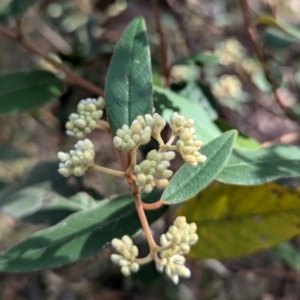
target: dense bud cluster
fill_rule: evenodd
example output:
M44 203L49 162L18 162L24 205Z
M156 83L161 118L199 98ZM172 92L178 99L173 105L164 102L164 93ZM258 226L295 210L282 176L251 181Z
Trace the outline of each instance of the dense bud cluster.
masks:
M94 163L95 149L93 144L88 138L82 141L78 141L75 145L75 150L72 150L68 153L60 152L59 151L57 155L60 161L58 172L63 176L67 177L73 174L76 176L80 176L84 175L85 171L91 167Z
M156 266L161 273L164 269L166 273L176 285L179 281L179 276L188 278L191 274L189 269L185 265L184 267L185 260L184 256L181 254L188 253L190 249L190 245L195 244L198 240L198 236L196 232L197 228L196 224L194 223L189 224L186 222L186 218L181 216L176 219L173 226L170 227L167 233L162 235L160 241L162 247L166 247L169 249L161 251L160 254L161 259L156 261ZM168 244L172 247L168 248Z
M238 77L234 75L224 75L220 77L219 82L215 84L213 88L213 92L215 96L221 99L224 98L235 98L239 96L242 92L242 84Z
M226 40L221 43L220 48L215 51L216 55L220 56L220 63L224 65L229 65L234 63L238 61L245 56L246 52L245 48L243 46L238 40L232 38Z
M171 117L170 124L174 136L179 136L176 146L177 146L177 151L179 152L186 163L192 166L197 166L198 163L206 161L206 156L199 153L199 151L203 144L203 142L199 140L195 140L195 128L193 128L194 120L190 119L186 120L183 116L175 112Z
M141 145L148 143L151 139L151 135L155 137L159 136L161 131L165 127L166 121L158 114L156 113L152 116L146 113L145 117L139 116L135 119L129 129L129 125L123 125L121 129L118 129L115 136L113 141L116 148L120 150L130 151L136 148Z
M144 191L149 194L152 190L152 182L154 181L158 188L166 188L169 183L168 178L172 176L173 172L167 168L171 166L169 161L175 158L175 154L173 151L163 152L162 153L155 150L151 150L147 155L146 159L139 164L134 167L134 171L137 176L136 183L139 187L144 187ZM153 176L160 177L158 179Z
M172 243L172 245L177 246L179 247L180 251L180 253L188 253L190 249L190 245L191 245L195 244L198 240L198 236L196 232L197 231L197 227L195 223L190 223L189 225L186 221L186 218L182 216L178 217L177 217L173 225L169 228L168 232L161 236L163 244L166 244L165 240Z
M105 106L105 102L103 98L99 97L98 99L89 98L85 100L81 100L77 106L78 114L74 113L70 114L69 120L66 124L66 129L67 129L66 133L71 136L74 136L78 138L82 138L96 128L97 121L101 118L103 114L103 110Z
M170 227L167 233L162 235L160 240L162 248L157 250L157 254L151 257L155 260L157 270L161 272L165 271L165 272L172 280L177 285L179 281L179 277L190 277L191 273L189 269L185 265L186 260L183 254L188 253L191 245L195 244L198 240L197 227L195 223L188 224L185 217L180 216L175 220L174 225ZM138 248L133 243L130 237L125 235L120 239L112 239L112 246L121 254L112 254L110 259L121 267L121 271L125 276L129 276L133 272L138 272L140 264L148 263L150 259L137 259L138 253Z
M136 148L140 145L146 144L150 141L151 137L151 127L149 126L143 126L143 125L137 118L136 121L135 119L130 127L130 129L128 125L123 125L122 128L117 130L116 135L113 140L113 142L116 148L120 150L130 151Z
M121 271L123 275L128 276L133 272L137 272L139 269L139 264L135 261L137 256L138 256L138 249L134 244L133 246L133 242L129 236L126 235L121 238L123 239L118 239L116 238L112 240L112 246L121 254L112 254L111 256L111 260L115 263L117 263L120 267L121 265Z

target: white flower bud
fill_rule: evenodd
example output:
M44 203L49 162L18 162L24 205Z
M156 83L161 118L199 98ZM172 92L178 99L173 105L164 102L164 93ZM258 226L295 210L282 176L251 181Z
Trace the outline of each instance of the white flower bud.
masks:
M123 242L120 240L116 238L114 238L111 243L112 245L116 250L120 252L120 251L123 247Z
M61 160L63 162L69 159L70 159L70 155L66 153L62 152L58 152L57 156L59 160Z
M132 239L127 235L124 235L122 238L122 240L128 249L129 248L133 246L133 244Z
M142 127L141 123L136 120L134 120L131 126L131 129L134 134L139 134L142 129Z
M131 273L131 271L129 267L127 266L123 266L121 269L122 274L125 276L129 276Z
M178 269L178 275L183 276L181 277L189 278L191 275L191 273L189 269L184 266L179 266Z
M125 259L121 259L119 262L119 264L122 268L124 266L128 266L132 263L131 262Z
M120 255L116 254L112 254L111 257L111 261L115 263L118 263L124 258Z
M170 261L178 265L182 265L185 263L185 259L184 256L180 255L177 254L177 255L172 256L170 259Z
M130 252L130 253L132 257L137 257L139 252L137 246L133 245L132 247L131 245Z
M122 145L122 141L123 142L121 138L117 136L116 135L113 139L114 146L117 148L118 148Z
M174 173L170 170L165 170L161 173L162 177L167 178L171 177L173 174Z
M182 253L188 253L190 250L190 246L187 244L185 243L180 245L180 250L181 248Z
M74 172L73 170L74 175L80 177L78 176L83 176L84 172L84 171L81 167L78 167L74 168Z
M144 184L147 180L147 176L145 174L141 173L137 175L137 180L142 183Z
M151 184L146 184L144 188L145 193L151 193L153 189L153 188Z
M132 272L137 272L139 269L139 264L134 262L134 263L131 264L131 268L130 266Z
M163 189L164 189L169 185L169 181L166 179L162 179L158 180L158 182L157 187Z
M65 177L69 177L72 173L68 168L60 168L58 171L59 173Z

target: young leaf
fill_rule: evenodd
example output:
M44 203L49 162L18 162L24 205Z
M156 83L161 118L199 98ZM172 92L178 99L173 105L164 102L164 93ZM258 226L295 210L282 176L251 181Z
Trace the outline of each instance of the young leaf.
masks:
M63 90L63 82L50 72L39 70L35 70L33 71L24 71L13 73L0 77L0 113L15 113L31 109L41 105L60 95Z
M294 38L283 32L275 28L267 28L265 31L263 39L264 46L269 49L274 50L282 50L287 48L291 46L297 42L296 38Z
M268 148L262 148L255 150L234 149L228 161L216 178L216 180L226 183L240 185L257 185L276 180L276 179L284 177L295 177L300 176L300 147L289 145L276 145Z
M114 133L125 124L130 125L138 115L151 114L153 109L152 96L152 77L150 56L150 52L146 35L146 26L143 18L137 18L132 21L119 41L116 47L112 58L107 76L105 98L109 123Z
M212 182L217 175L222 169L232 149L236 136L236 131L232 130L222 134L221 136L215 139L206 145L201 152L203 154L207 156L207 161L202 164L200 164L196 167L189 166L188 164L184 164L176 173L170 182L169 186L165 190L162 196L162 201L167 204L175 204L189 199L197 194L202 190L210 183Z
M206 111L199 105L191 102L187 99L171 91L155 86L154 89L154 93L153 97L155 102L156 109L164 118L169 119L173 112L176 111L182 114L187 118L192 118L195 122L194 126L196 130L196 136L204 142L208 142L222 133L218 128L212 121Z
M107 248L113 238L120 238L124 235L134 235L140 228L140 222L136 211L134 202L131 195L123 195L111 200L103 200L96 206L73 214L61 222L52 227L38 232L32 235L25 240L14 246L5 253L0 256L0 272L23 272L56 267L76 261L95 254ZM160 218L165 211L165 207L148 213L147 214L148 221L151 223ZM149 195L145 200L156 200L160 198L161 192L155 191Z
M299 234L300 213L299 188L291 190L288 188L272 183L268 184L254 187L244 187L219 184L212 185L204 191L179 208L177 214L186 216L189 222L196 222L198 228L199 242L191 248L191 256L199 259L213 258L218 259L235 258L250 254L257 251L269 248L281 242L289 239Z
M32 223L42 223L52 225L57 223L67 217L71 214L86 208L86 207L76 202L63 197L51 191L47 190L45 184L37 187L28 187L17 191L8 195L8 196L1 200L0 205L0 209L2 213L9 215L17 219ZM50 185L49 181L48 185Z
M272 251L272 252L277 259L280 259L285 262L292 268L298 272L300 272L300 253L298 248L294 246L291 242L283 242L275 247Z

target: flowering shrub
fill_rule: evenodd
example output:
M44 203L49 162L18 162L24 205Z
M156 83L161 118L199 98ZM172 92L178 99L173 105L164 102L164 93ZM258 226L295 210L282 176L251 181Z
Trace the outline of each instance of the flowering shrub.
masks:
M55 198L56 202L43 198L23 213L22 218L27 220L40 213L43 217L49 208L50 227L39 231L14 246L0 256L0 272L23 272L58 267L94 255L111 246L111 261L120 267L121 272L125 277L139 271L142 266L153 261L158 272L163 272L177 285L180 277L188 278L192 275L186 261L189 256L203 259L212 257L220 259L244 255L272 246L299 233L299 203L297 194L270 182L281 178L300 176L300 164L299 147L278 145L263 149L258 142L238 135L236 130L225 130L214 122L217 112L209 114L210 105L200 105L187 99L188 89L196 83L187 84L186 94L153 85L151 61L144 19L138 18L131 22L116 46L106 79L105 92L73 73L65 66L47 56L47 60L63 72L66 82L79 83L94 95L81 101L77 104L77 112L71 113L65 125L65 132L71 138L79 140L69 152L58 151L57 175L59 181L68 184L68 178L82 177L88 172L99 172L122 178L132 192L118 195L112 199L86 199L80 194L65 198L60 195ZM235 40L230 39L222 43L214 53L220 56L221 65L233 67L249 77L263 71L255 60L246 57L246 50ZM236 99L243 103L248 101L242 90L242 83L237 75L220 75L210 92L205 84L200 85L202 94L198 91L197 96L205 94L214 99L214 95L233 110L236 104L229 100ZM46 89L41 97L41 103L61 94L64 86L63 77L41 70L30 73L23 72L17 73L16 83L26 81L27 85L19 87L17 99L23 98L22 94L35 80ZM89 135L95 130L104 130L111 136L111 146L119 164L116 170L98 164L97 148L92 141L95 135ZM215 57L207 52L188 58L196 61L192 68L171 66L165 84L171 86L168 79L179 85L185 80L195 81L200 72L196 64L203 64L206 59L214 63ZM150 228L151 224L161 218L169 207L178 204L174 217L174 223L157 238ZM136 242L136 235L142 228L149 250L147 256L142 256ZM248 226L253 228L244 244L236 240L246 232L240 232ZM8 75L0 79L0 87L11 87L12 78ZM285 222L276 224L272 214L280 213ZM63 217L51 218L55 209L63 209ZM22 110L33 108L23 103L13 109ZM279 202L278 197L283 193L289 201ZM11 109L6 102L1 108L5 113ZM280 228L283 223L290 224L287 230ZM36 101L36 87L30 91ZM267 196L259 190L263 187L267 190ZM253 201L252 190L259 195ZM283 229L278 236L274 233L278 228ZM19 37L7 34L11 38L15 38L24 43ZM257 202L263 198L265 207ZM17 215L11 207L9 213ZM223 188L231 191L224 193ZM139 158L142 151L143 159Z

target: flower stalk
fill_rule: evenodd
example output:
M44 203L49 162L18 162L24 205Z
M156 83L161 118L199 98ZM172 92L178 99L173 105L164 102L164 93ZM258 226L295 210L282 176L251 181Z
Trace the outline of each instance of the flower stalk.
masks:
M112 254L110 259L121 267L121 272L126 276L138 271L140 266L154 260L158 271L166 273L176 285L179 281L179 277L190 277L190 271L185 265L185 259L183 255L189 252L190 246L196 243L198 239L196 223L187 224L185 217L178 217L168 231L160 237L160 244L155 242L145 211L158 209L164 205L161 198L153 203L144 203L140 192L151 193L154 187L164 190L169 184L169 180L174 173L169 169L171 165L170 161L175 158L175 151L179 153L187 164L194 166L205 161L206 157L198 152L204 143L195 138L194 120L187 120L176 112L171 116L170 123L172 134L169 140L165 144L161 136L161 132L166 125L166 120L156 113L137 117L130 126L125 124L118 130L113 138L113 143L116 149L122 171L111 169L95 164L95 147L89 139L81 140L75 144L75 149L68 153L58 152L58 158L60 159L59 172L66 177L71 175L82 176L88 169L127 179L131 189L137 213L149 247L149 254L142 258L138 257L139 251L129 236L125 235L120 239L112 239L112 245L119 254ZM103 114L105 103L104 98L90 99L80 101L77 108L79 114L71 114L69 121L66 126L68 135L79 138L88 135L92 130L102 128L108 131L108 123L100 119ZM159 143L159 149L150 151L142 162L137 163L137 151L140 146L148 143L153 136ZM123 151L127 152L128 162L126 168L123 158Z

